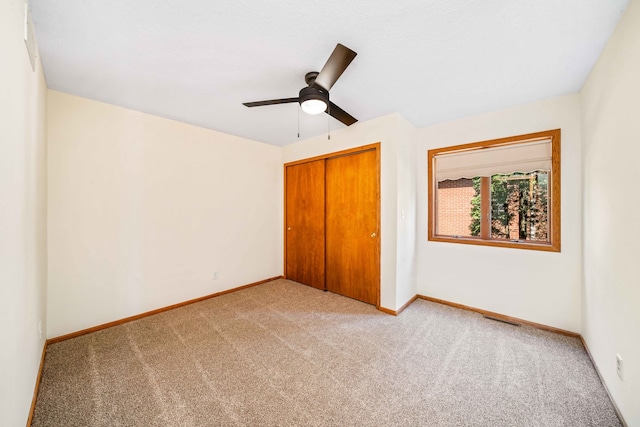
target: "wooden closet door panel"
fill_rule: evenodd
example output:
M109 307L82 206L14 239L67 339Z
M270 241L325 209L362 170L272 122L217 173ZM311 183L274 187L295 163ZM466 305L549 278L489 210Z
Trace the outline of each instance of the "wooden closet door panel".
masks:
M327 159L326 164L326 285L328 290L372 304L378 305L380 276L378 227L379 219L379 180L377 150L363 152Z
M285 273L287 278L319 289L325 289L325 160L319 160L286 167L286 224L285 228L286 238L286 252Z

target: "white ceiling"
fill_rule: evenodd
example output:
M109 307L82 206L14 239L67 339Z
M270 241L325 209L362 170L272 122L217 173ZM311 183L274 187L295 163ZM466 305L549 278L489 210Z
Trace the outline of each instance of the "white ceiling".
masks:
M327 0L321 1L265 0L29 0L48 88L280 146L297 142L298 104L246 108L242 102L297 96L307 71L320 71L338 41L359 54L331 90L331 100L362 122L396 111L418 127L579 91L623 12L628 0ZM345 126L324 114L312 117L300 112L300 139Z

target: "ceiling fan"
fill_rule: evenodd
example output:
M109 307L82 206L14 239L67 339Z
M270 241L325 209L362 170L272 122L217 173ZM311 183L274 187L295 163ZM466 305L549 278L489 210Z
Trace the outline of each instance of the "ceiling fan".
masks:
M305 76L305 80L308 86L300 90L298 97L243 103L246 107L253 107L297 102L301 105L302 110L309 114L318 114L325 112L346 125L349 126L358 121L356 119L329 100L329 91L338 79L353 60L357 53L343 45L338 43L334 50L320 72L308 72Z

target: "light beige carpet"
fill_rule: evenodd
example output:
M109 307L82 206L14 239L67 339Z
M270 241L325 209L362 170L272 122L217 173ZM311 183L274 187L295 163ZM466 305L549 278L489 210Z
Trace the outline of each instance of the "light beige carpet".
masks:
M418 300L397 317L379 312L372 306L285 280L278 280L48 346L33 426L292 426L420 426L620 426L611 404L579 340L526 327L517 327L486 319L477 314Z

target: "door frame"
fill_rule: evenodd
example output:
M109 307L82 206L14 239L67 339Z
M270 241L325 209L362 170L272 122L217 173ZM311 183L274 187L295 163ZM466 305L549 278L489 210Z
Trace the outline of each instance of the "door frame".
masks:
M380 226L381 216L381 142L375 143L343 150L285 163L283 166L283 179L284 185L283 202L284 206L283 225L283 244L284 252L283 277L287 279L287 272L286 270L287 262L287 201L286 197L287 183L286 175L287 167L319 160L327 160L327 159L369 151L375 151L376 155L376 167L377 195L376 193L377 207L376 217L377 225L377 243L375 249L375 255L378 261L378 278L377 289L376 308L380 310L381 276L381 224ZM326 266L326 257L325 259L325 268Z

